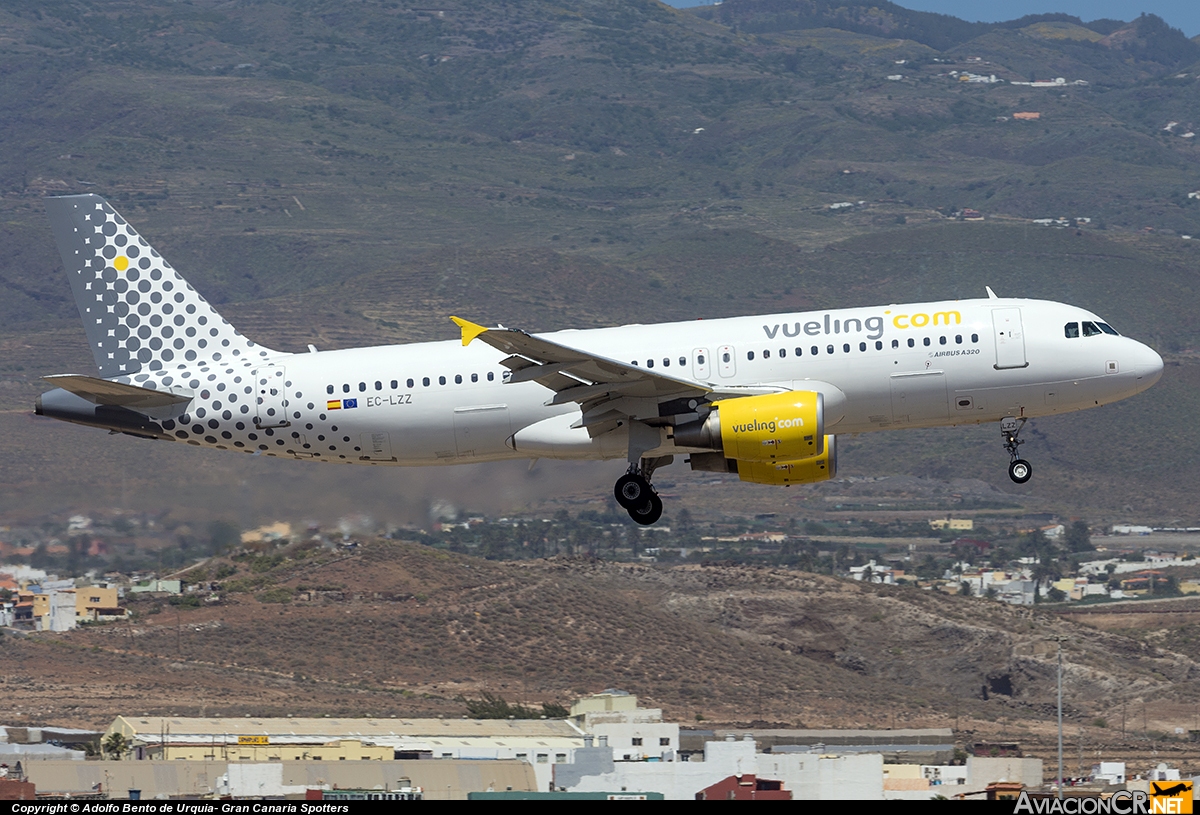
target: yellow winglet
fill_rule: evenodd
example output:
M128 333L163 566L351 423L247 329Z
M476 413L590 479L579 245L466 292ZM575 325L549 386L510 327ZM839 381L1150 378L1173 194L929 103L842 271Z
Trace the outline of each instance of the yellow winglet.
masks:
M459 326L462 332L462 345L466 348L475 338L489 330L485 327L455 316L449 317L455 324Z

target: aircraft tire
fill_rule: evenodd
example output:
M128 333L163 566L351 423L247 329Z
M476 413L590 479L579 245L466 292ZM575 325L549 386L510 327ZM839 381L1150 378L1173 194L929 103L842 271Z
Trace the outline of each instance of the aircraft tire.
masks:
M657 494L651 493L648 502L640 509L630 509L629 514L634 521L641 525L647 526L656 523L661 517L663 510L663 503Z
M635 507L641 507L645 505L647 495L653 494L649 484L642 476L634 473L628 473L617 480L614 489L614 496L619 505L625 509L632 512Z
M1032 468L1029 462L1022 459L1016 459L1009 465L1009 475L1012 481L1019 484L1023 484L1030 480L1032 473Z

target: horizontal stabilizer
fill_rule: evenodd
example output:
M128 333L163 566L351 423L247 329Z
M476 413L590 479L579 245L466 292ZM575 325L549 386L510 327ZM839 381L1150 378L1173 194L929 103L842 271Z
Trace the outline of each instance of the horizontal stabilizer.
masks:
M143 408L164 407L188 402L193 398L191 393L182 394L160 391L83 375L68 375L43 376L45 381L97 405L115 406L131 408Z

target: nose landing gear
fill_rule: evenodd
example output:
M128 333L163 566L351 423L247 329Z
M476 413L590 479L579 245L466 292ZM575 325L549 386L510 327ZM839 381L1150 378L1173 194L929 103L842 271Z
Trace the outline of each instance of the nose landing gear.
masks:
M1009 476L1013 482L1020 484L1026 483L1032 476L1032 465L1027 461L1019 458L1018 449L1020 444L1025 442L1017 437L1028 419L1023 418L1004 418L1001 423L1001 432L1004 437L1004 447L1010 456L1010 464L1008 470Z
M650 478L657 467L671 462L672 456L656 458L642 458L638 465L630 465L629 471L618 479L614 488L614 495L617 502L628 511L631 518L640 525L651 525L659 520L663 511L663 503L650 483Z

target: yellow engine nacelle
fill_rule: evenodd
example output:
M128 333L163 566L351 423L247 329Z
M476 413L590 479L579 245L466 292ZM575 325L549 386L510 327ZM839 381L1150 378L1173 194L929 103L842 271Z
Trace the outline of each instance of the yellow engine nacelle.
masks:
M836 445L836 436L826 436L824 440L822 453L809 458L795 461L761 462L736 461L736 469L740 480L755 483L777 485L806 484L819 482L835 477L837 468Z
M673 439L676 446L720 451L725 458L746 462L761 462L768 463L806 459L821 455L824 449L823 396L818 392L795 391L721 400L704 419L676 427Z

